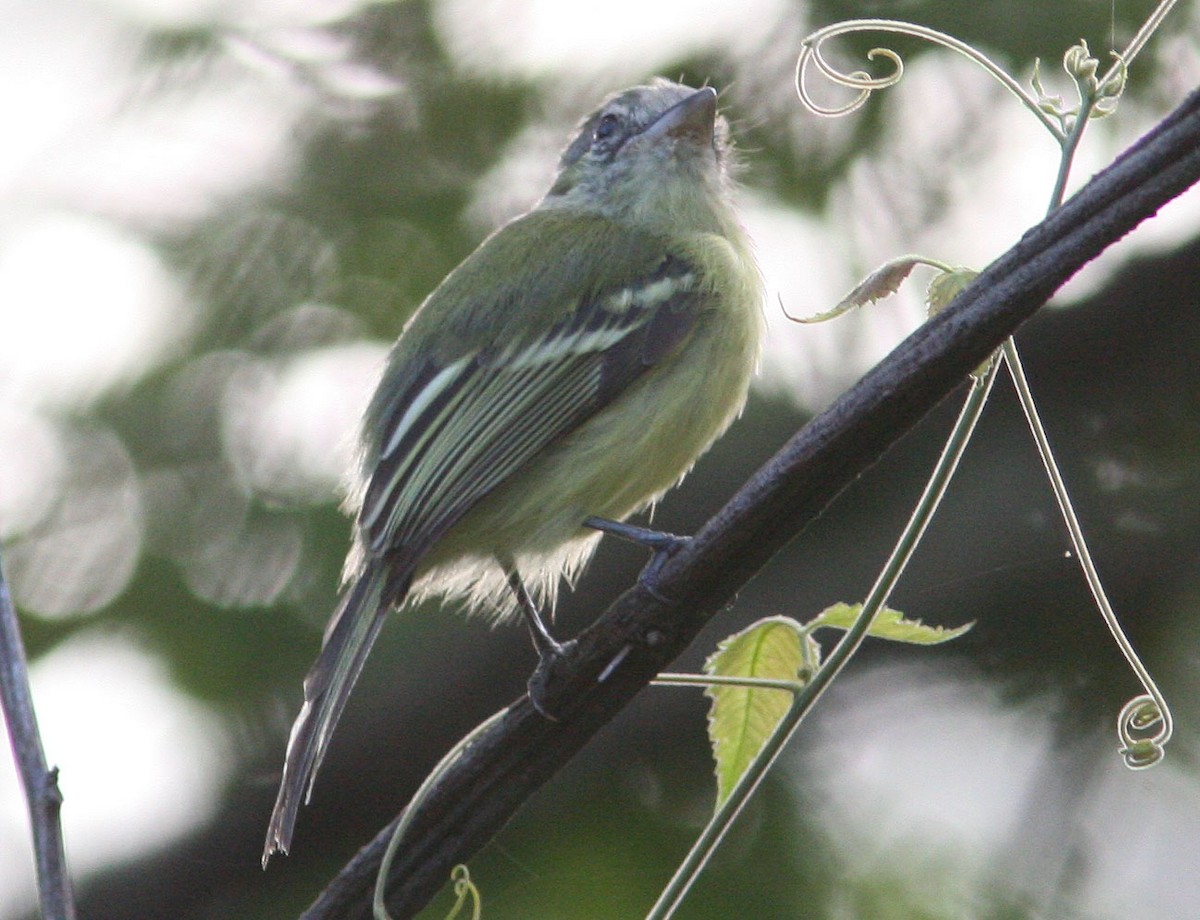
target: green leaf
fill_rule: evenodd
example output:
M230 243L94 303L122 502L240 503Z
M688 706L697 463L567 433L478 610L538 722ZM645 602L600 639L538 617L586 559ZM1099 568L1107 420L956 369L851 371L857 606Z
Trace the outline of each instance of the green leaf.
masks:
M963 267L958 267L951 271L942 271L936 274L929 284L926 294L927 312L930 317L934 316L948 306L958 294L972 281L979 275L977 271Z
M932 317L950 305L962 290L978 277L978 272L972 269L960 266L950 270L944 270L937 273L929 283L926 294L927 316ZM980 380L987 376L996 357L996 352L972 371L972 375Z
M704 693L712 700L709 716L708 729L714 755L718 806L724 801L791 705L794 694L784 689L745 687L725 684L709 686ZM716 652L705 662L704 670L707 675L805 682L818 660L819 648L799 623L787 617L772 617L761 620L720 643Z
M957 638L971 629L974 623L968 623L956 628L924 625L920 620L907 620L900 611L885 607L877 616L868 631L870 636L901 642L924 645L939 644ZM849 629L857 619L862 609L862 604L837 603L827 608L807 624L807 629L811 631L823 627Z

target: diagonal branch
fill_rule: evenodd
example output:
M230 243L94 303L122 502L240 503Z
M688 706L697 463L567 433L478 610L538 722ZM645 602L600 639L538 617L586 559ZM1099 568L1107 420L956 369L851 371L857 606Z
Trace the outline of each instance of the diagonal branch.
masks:
M451 868L475 854L538 788L558 770L650 680L683 651L700 630L773 555L817 517L838 494L956 386L1081 267L1200 178L1200 92L1195 92L1171 115L988 268L950 306L916 331L833 405L794 436L689 543L649 578L625 593L580 638L572 653L547 677L544 700L560 721L552 722L535 712L525 697L510 705L447 769L417 810L388 884L389 907L396 917L411 917L449 880ZM370 893L391 825L355 856L303 916L307 920L365 920L370 917Z
M30 815L41 909L44 920L75 920L73 888L66 867L63 836L59 816L62 800L57 781L57 768L49 768L41 740L30 690L25 652L8 586L0 569L0 706L7 722L11 746L21 779Z

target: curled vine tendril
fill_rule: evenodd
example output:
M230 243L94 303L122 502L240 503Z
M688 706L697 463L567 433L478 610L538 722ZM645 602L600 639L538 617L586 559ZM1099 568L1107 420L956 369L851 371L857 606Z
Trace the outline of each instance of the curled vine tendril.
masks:
M480 920L482 913L481 899L477 888L471 879L467 866L460 864L454 867L452 874L454 893L457 899L445 920L457 920L468 900L471 904L470 920Z
M887 48L877 47L867 53L868 60L886 59L892 66L892 72L875 78L863 71L843 72L829 63L822 50L824 43L833 38L861 32L879 32L916 37L959 53L980 66L1014 96L1061 142L1065 135L1060 125L1041 108L1039 101L1002 68L976 48L942 32L909 22L883 19L861 19L837 23L815 31L803 40L795 71L795 86L802 103L815 114L830 117L845 115L858 110L875 91L892 87L901 80L904 70L903 61L897 53ZM844 105L831 107L818 104L809 93L807 79L810 66L814 67L827 79L837 85L858 91L856 97Z
M1032 94L981 51L951 36L917 24L886 19L862 19L833 24L805 37L795 70L795 88L802 103L815 114L832 117L848 114L862 107L873 92L896 85L903 77L904 65L898 53L878 46L867 53L868 60L886 59L892 66L891 73L876 78L864 71L843 72L828 63L821 46L829 39L853 33L878 32L914 37L954 51L980 66L1023 104L1057 140L1061 151L1059 172L1051 198L1051 212L1061 203L1070 166L1087 120L1112 114L1124 90L1128 67L1178 0L1162 0L1122 52L1113 54L1114 64L1100 77L1098 63L1083 40L1066 51L1062 65L1076 85L1080 103L1074 108L1044 91L1036 63L1032 77ZM1161 761L1172 732L1172 720L1166 701L1122 629L1099 578L1042 425L1015 346L1011 338L1001 346L1078 559L1099 611L1146 693L1129 701L1117 716L1122 758L1130 769L1144 769ZM840 107L822 106L814 101L806 86L810 65L835 85L858 91L856 97ZM820 320L862 302L857 290Z
M1145 769L1158 763L1165 755L1165 747L1172 734L1170 711L1154 696L1145 694L1129 700L1118 715L1117 728L1122 744L1120 751L1127 767L1134 770Z
M874 91L885 89L897 84L902 79L904 68L903 61L897 53L885 48L873 48L866 54L869 61L882 57L890 61L894 68L892 73L881 77L873 77L865 71L842 72L828 62L822 53L820 42L832 35L828 35L812 44L805 43L797 64L795 82L797 91L805 106L814 113L828 117L836 117L852 113L861 107ZM809 93L807 87L807 69L811 62L828 80L837 85L858 90L856 98L841 106L827 107L817 103Z

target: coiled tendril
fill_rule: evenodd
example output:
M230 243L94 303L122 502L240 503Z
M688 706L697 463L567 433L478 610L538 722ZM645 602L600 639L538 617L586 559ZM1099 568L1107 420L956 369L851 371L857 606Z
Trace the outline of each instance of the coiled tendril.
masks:
M813 113L829 117L845 115L860 109L873 92L894 86L903 78L904 66L901 57L889 48L875 47L866 54L869 61L885 59L892 64L892 73L874 78L864 71L843 72L829 63L822 50L824 43L833 38L861 32L879 32L912 36L946 48L966 57L980 66L1028 108L1058 140L1063 140L1064 131L1039 105L1039 101L997 64L973 46L934 29L903 21L880 19L861 19L836 23L813 32L803 40L795 71L795 86L800 100ZM834 84L858 91L856 97L844 105L835 107L823 106L817 103L808 91L807 80L809 66L814 66L823 76Z
M1033 94L1025 90L1014 78L976 48L943 33L913 23L881 19L863 19L837 23L813 32L803 40L795 71L795 87L800 100L812 113L833 118L859 110L873 92L896 85L903 77L904 63L896 52L879 46L868 51L867 60L887 59L892 65L892 72L875 78L865 71L844 72L828 63L821 46L831 38L862 32L880 32L911 36L945 47L975 62L1018 99L1058 141L1062 152L1058 179L1052 196L1051 211L1060 204L1073 155L1088 119L1111 114L1124 90L1127 68L1178 0L1163 0L1103 76L1097 78L1098 64L1083 40L1068 50L1063 62L1079 93L1079 106L1071 108L1043 91L1036 64L1032 80ZM1080 526L1053 456L1012 339L1001 346L1078 558L1098 608L1119 647L1146 692L1128 701L1117 718L1122 758L1130 769L1144 769L1161 761L1172 732L1172 718L1162 694L1121 628L1098 576ZM858 91L856 97L842 106L831 107L818 104L808 91L807 80L810 64L835 85Z
M1147 694L1132 698L1123 708L1118 716L1117 727L1122 744L1120 751L1127 767L1134 770L1145 769L1158 763L1165 755L1165 746L1171 737L1172 729L1170 713L1153 695Z
M477 888L471 879L468 867L460 863L452 870L453 888L456 900L445 920L456 920L469 900L471 905L470 910L470 920L480 920L482 913L481 899Z

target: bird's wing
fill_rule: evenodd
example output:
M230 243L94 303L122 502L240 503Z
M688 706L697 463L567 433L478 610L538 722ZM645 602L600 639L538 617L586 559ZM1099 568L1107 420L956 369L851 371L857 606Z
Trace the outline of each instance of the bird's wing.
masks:
M311 787L331 734L388 610L404 597L420 557L476 503L544 450L616 399L629 385L673 353L691 333L707 296L697 270L682 258L664 254L647 272L627 272L628 283L601 287L564 304L560 312L547 302L521 303L520 292L502 291L509 310L525 309L561 317L543 325L542 332L497 344L469 345L447 352L413 355L398 349L382 388L368 413L368 480L358 518L364 553L362 569L331 620L320 655L305 680L305 704L294 725L263 857L288 849L299 805Z
M359 524L368 557L399 551L423 553L473 506L542 451L608 405L634 381L674 351L693 330L704 295L697 271L686 261L667 254L648 277L584 297L563 318L535 337L471 351L445 363L424 357L421 367L408 369L408 385L395 394L379 415L377 454L360 510Z

